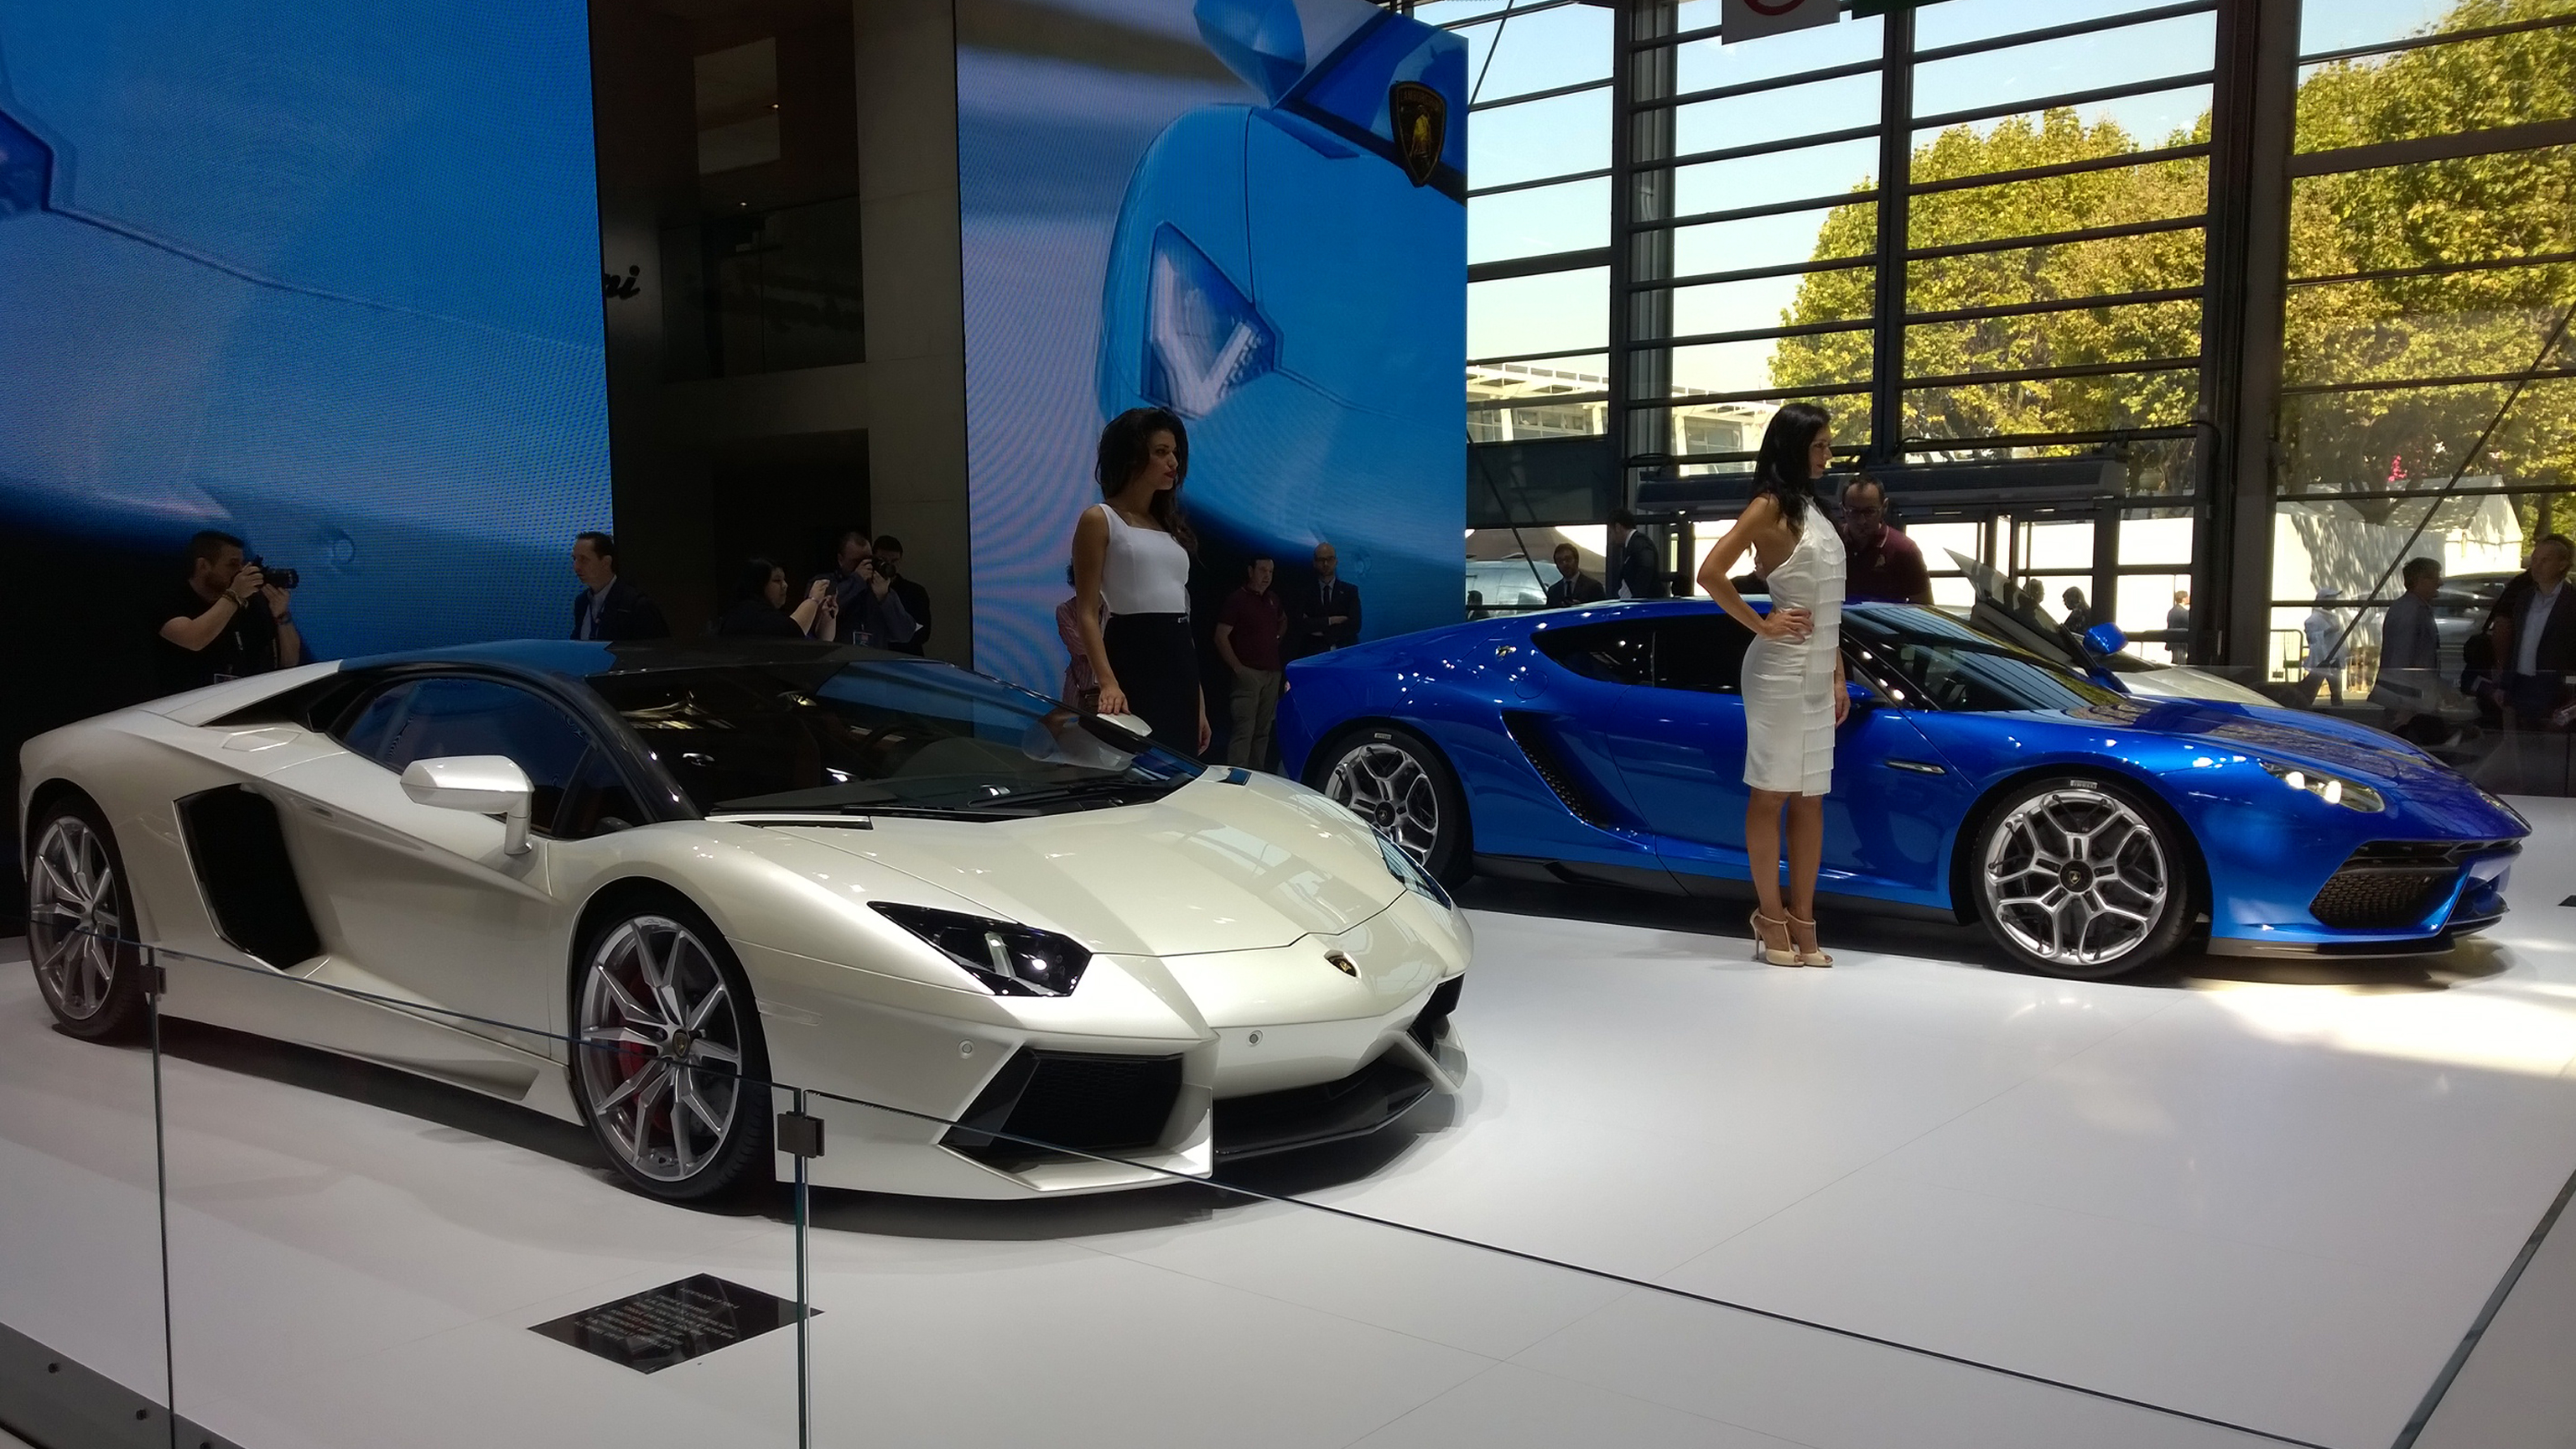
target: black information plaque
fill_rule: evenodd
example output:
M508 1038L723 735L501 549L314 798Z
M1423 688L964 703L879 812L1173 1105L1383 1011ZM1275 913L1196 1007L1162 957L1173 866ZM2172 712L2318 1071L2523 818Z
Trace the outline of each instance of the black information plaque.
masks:
M644 1373L653 1373L795 1322L795 1303L759 1290L701 1274L534 1326L532 1330Z

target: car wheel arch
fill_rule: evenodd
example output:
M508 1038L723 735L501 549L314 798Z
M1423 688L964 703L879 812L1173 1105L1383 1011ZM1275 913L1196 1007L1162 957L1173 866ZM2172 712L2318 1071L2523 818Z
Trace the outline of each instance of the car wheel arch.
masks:
M1475 835L1472 796L1466 785L1466 776L1448 750L1424 722L1391 716L1368 716L1344 722L1318 738L1307 759L1307 786L1326 793L1335 752L1372 731L1394 731L1412 737L1431 750L1455 783L1458 800L1460 853L1465 860L1473 861Z
M86 802L104 817L105 813L95 796L68 777L53 776L34 786L28 794L28 802L21 820L21 860L31 855L35 844L35 832L39 823L56 803L66 798L75 798Z
M1949 881L1953 913L1963 926L1981 920L1982 910L1972 875L1972 853L1964 844L1979 839L2001 804L2023 787L2041 780L2071 777L2099 776L2119 785L2146 805L2178 840L2186 868L2186 886L2191 890L2195 924L2211 910L2212 890L2207 864L2196 836L2148 777L2129 769L2092 760L2063 760L2026 766L1997 777L1982 788L1953 836Z

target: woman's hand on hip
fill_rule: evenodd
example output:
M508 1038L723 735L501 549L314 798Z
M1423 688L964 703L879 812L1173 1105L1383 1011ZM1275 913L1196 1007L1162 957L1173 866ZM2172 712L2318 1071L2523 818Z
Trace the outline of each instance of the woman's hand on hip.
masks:
M1787 642L1802 642L1813 633L1813 621L1810 611L1802 607L1791 605L1776 607L1764 616L1760 632L1766 638Z

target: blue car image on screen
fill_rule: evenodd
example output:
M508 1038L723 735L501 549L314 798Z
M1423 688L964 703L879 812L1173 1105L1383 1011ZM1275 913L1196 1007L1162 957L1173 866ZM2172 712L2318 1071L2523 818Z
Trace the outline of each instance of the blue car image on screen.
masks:
M2528 826L2511 808L2415 748L2365 728L2286 710L2117 689L1932 608L1863 602L1846 607L1841 633L1853 705L1838 734L1820 891L1832 902L1876 913L1981 922L2008 957L2040 972L2087 979L2127 974L2196 939L2216 954L2388 956L2438 952L2503 916L2506 875ZM1745 720L1738 685L1748 631L1706 600L1611 604L1476 622L1361 646L1291 664L1278 725L1287 768L1378 826L1446 883L1472 873L1641 886L1669 893L1740 898L1750 893L1743 840Z
M1463 517L1465 290L1466 49L1457 37L1355 0L1199 0L1195 20L1211 49L1270 103L1202 106L1172 120L1139 163L1123 199L1105 276L1096 384L1102 418L1146 404L1172 409L1191 427L1190 509L1201 526L1244 548L1295 556L1325 539L1338 546L1344 575L1364 584L1371 621L1400 629L1455 616L1454 542Z

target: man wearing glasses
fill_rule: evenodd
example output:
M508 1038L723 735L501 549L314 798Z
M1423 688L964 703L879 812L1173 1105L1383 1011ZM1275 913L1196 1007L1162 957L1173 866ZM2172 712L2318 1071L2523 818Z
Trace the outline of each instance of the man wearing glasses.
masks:
M1882 485L1862 474L1842 488L1839 529L1847 549L1848 567L1845 598L1852 601L1869 600L1932 604L1932 592L1927 569L1917 544L1887 522L1887 498Z

